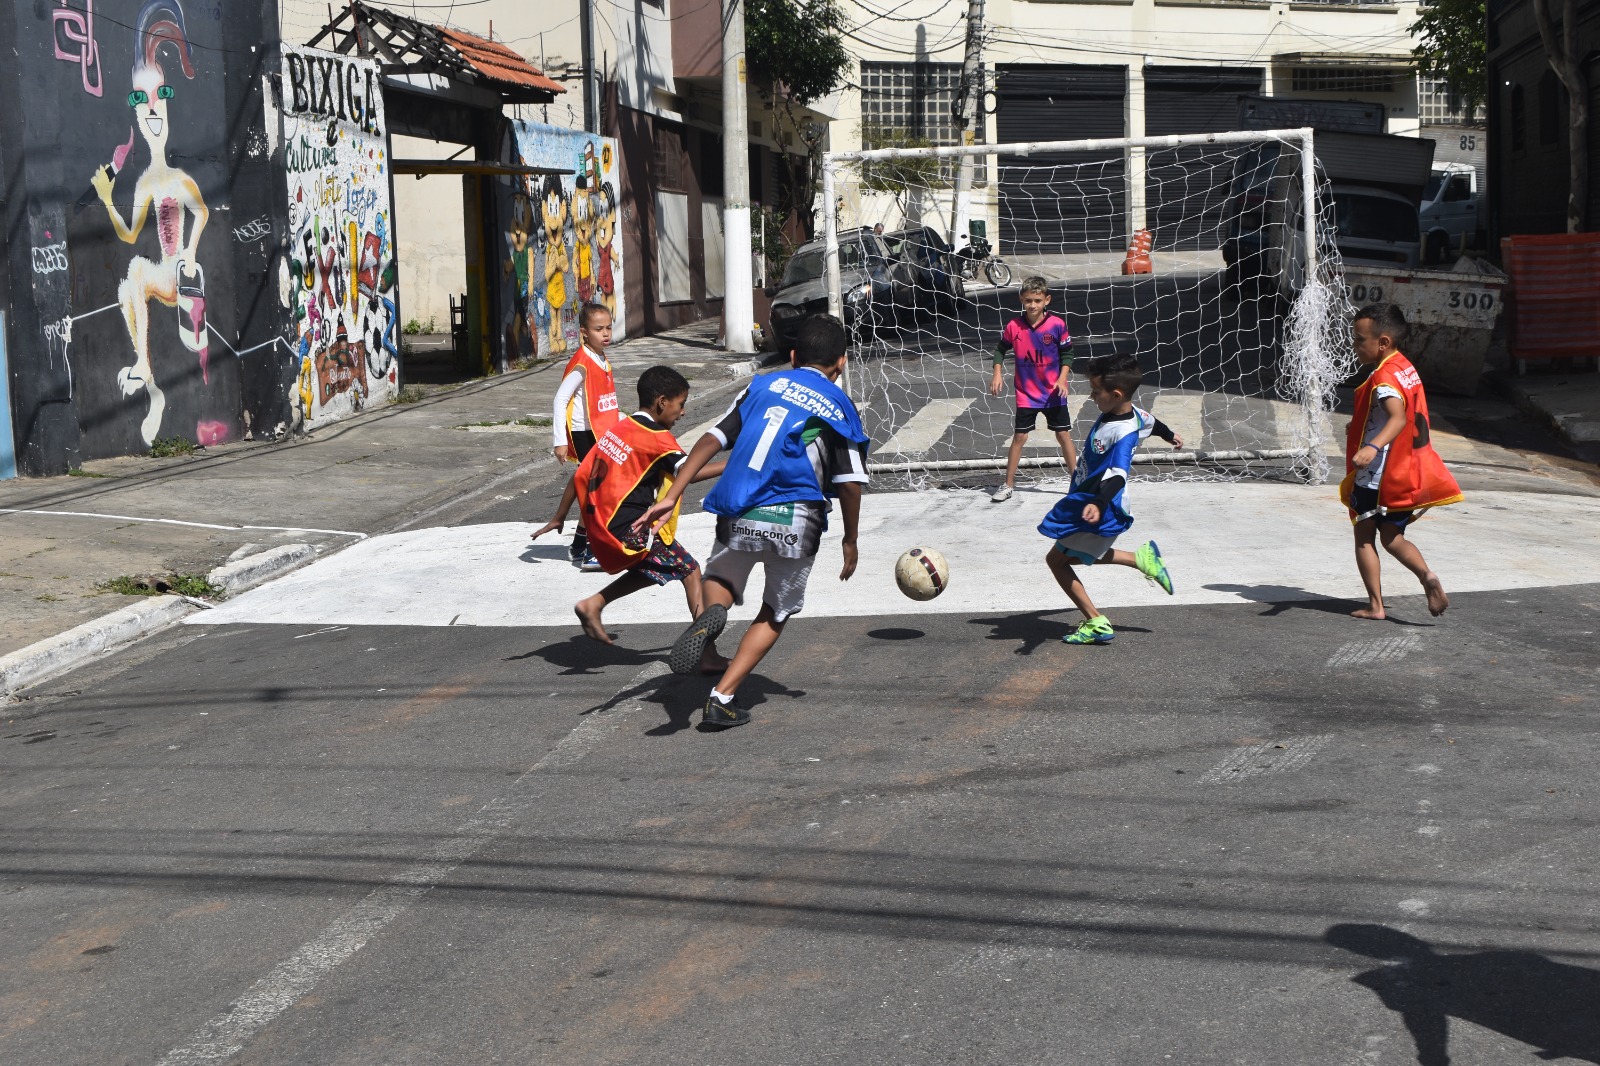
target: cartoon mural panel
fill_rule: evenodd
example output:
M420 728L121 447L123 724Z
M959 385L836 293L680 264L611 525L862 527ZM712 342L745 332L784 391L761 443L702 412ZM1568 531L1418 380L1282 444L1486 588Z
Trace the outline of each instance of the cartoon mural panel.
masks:
M280 295L292 321L292 356L296 364L291 399L295 430L309 428L388 398L398 386L397 284L387 150L378 63L314 49L284 46L282 73L283 152L288 179L289 253L282 266Z
M578 345L578 312L585 302L600 302L612 310L615 342L625 337L621 238L617 228L620 171L616 139L530 122L512 123L515 162L572 173L517 179L511 194L503 276L510 291L503 305L510 308L504 326L507 351L517 358L563 358Z

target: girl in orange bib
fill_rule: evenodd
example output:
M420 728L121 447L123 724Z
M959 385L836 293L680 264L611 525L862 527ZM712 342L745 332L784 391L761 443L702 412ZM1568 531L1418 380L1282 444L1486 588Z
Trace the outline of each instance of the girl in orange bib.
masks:
M611 342L613 323L611 313L601 304L586 304L580 310L580 345L569 361L554 399L553 419L554 453L558 460L579 463L586 457L598 439L621 420L613 373L605 353ZM572 564L587 572L602 569L589 550L584 519L580 517L569 552Z
M1349 510L1354 527L1356 562L1369 599L1368 606L1353 612L1354 617L1380 620L1386 617L1381 590L1381 564L1376 541L1421 581L1431 615L1442 615L1450 604L1441 582L1403 532L1421 510L1461 501L1461 491L1431 444L1426 396L1415 368L1398 350L1408 331L1404 316L1394 304L1361 307L1353 319L1354 347L1358 360L1372 371L1355 393L1355 410L1347 430L1347 473L1340 487L1341 500Z

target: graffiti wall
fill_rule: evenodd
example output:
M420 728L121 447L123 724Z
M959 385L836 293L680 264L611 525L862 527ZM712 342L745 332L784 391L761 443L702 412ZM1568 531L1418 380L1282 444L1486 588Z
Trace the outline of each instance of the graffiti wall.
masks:
M512 181L499 216L508 220L503 269L506 350L515 357L565 358L578 345L578 313L583 304L596 301L611 310L615 325L613 343L625 337L622 237L618 231L620 174L616 139L530 122L511 124L512 160L526 166L571 172L560 175L529 176Z
M280 264L280 299L289 319L295 383L289 400L295 429L308 428L388 398L398 386L397 274L394 257L389 167L378 63L309 48L284 47L281 72L282 150L288 185L287 220L288 251Z
M245 393L264 378L255 362L272 359L278 335L277 314L263 299L273 256L273 180L261 100L263 64L277 33L273 6L173 0L15 0L0 23L0 54L8 54L12 104L1 115L10 304L8 339L18 464L24 474L59 473L86 458L146 451L159 437L181 437L204 445L239 439L250 430Z

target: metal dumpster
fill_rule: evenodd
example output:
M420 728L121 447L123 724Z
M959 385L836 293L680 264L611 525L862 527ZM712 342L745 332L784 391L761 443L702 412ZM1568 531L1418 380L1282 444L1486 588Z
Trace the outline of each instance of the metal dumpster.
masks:
M1427 388L1465 395L1474 394L1483 371L1486 353L1503 303L1507 277L1487 263L1463 257L1452 270L1417 270L1346 264L1344 270L1347 294L1356 307L1372 303L1394 303L1400 307L1411 329L1402 351L1417 367Z

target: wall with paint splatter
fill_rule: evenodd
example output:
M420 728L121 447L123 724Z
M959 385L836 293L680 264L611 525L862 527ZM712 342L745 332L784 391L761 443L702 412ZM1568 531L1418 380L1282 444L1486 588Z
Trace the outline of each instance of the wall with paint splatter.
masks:
M503 271L506 351L520 357L565 358L578 344L578 311L586 301L602 303L612 311L614 322L613 344L626 337L622 256L623 240L618 230L620 174L616 139L530 122L511 122L511 162L571 173L519 179L500 187L504 198L499 217L511 220L505 237Z
M295 428L309 428L388 398L398 386L396 285L389 169L378 62L288 45L283 49L279 103L282 110L283 159L288 181L287 213L289 249L280 267L280 299L288 312L297 376L291 402Z
M5 73L11 104L0 112L7 269L7 336L18 467L23 474L58 474L88 458L144 452L160 437L176 437L207 445L239 439L283 410L285 390L280 382L280 314L270 298L279 201L262 101L263 76L277 40L276 4L188 0L14 0L0 16L0 54L15 58Z

